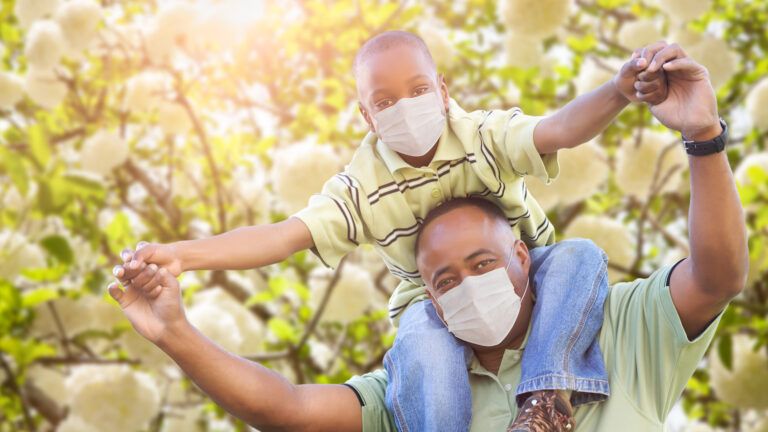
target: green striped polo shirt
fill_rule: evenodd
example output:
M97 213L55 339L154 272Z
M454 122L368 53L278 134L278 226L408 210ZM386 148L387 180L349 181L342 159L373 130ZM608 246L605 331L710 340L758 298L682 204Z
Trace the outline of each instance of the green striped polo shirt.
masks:
M308 206L294 215L305 223L311 233L314 244L313 252L329 267L335 268L342 258L362 243L371 244L383 259L389 271L401 281L389 301L389 315L394 325L398 324L400 314L412 303L426 298L424 285L415 264L415 238L421 224L430 210L454 198L477 196L491 200L505 212L516 234L531 248L554 243L554 229L539 205L528 192L522 176L533 175L548 183L558 175L557 154L540 156L534 145L533 132L541 118L524 114L520 109L465 111L451 99L445 129L439 140L436 155L427 167L413 167L385 145L372 133L367 134L344 171L327 180L321 193L311 196Z

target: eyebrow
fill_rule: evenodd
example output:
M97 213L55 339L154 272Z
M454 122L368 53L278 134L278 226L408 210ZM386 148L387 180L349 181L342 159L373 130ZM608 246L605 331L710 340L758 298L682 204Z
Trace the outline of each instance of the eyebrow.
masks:
M493 254L493 252L487 249L479 249L464 258L464 262L470 261L475 258L481 255L486 254ZM449 271L451 266L444 266L435 272L432 278L432 286L434 286L435 282L439 276Z

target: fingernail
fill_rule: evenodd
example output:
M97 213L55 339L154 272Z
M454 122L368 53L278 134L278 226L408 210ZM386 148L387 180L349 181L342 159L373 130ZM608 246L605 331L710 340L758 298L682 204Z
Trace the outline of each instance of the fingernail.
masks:
M113 271L112 272L114 276L119 277L120 267L121 266L117 265L113 267Z

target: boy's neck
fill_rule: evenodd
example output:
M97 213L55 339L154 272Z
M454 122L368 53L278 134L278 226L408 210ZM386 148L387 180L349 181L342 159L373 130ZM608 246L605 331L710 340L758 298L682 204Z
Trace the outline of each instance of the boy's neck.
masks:
M407 163L412 166L417 168L421 167L428 166L434 157L436 153L439 141L424 155L420 156L409 156L404 154L398 153L399 156Z

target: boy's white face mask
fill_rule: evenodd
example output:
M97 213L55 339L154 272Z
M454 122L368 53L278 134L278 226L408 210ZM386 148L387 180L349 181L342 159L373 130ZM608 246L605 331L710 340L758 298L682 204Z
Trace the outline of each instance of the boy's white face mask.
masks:
M405 155L417 157L426 154L435 144L444 130L446 120L443 102L436 90L416 97L400 99L398 102L373 116L377 133L382 142L394 151Z
M514 286L507 273L510 260L505 268L498 268L481 275L467 277L457 286L439 297L437 301L443 311L443 318L450 332L463 341L480 346L491 347L499 345L508 335L517 320L521 307L522 299L528 291L528 282L521 298L516 294Z

